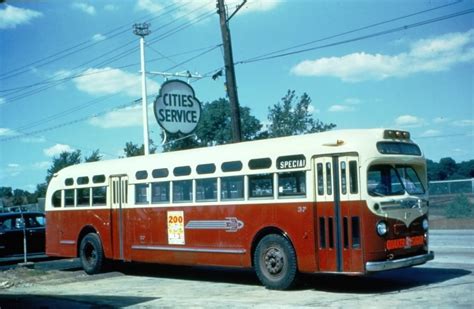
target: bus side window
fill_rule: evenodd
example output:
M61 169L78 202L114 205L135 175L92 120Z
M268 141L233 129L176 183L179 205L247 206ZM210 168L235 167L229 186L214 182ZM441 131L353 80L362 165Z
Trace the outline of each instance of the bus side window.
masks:
M68 189L64 191L65 207L74 207L75 203L75 190L73 189Z
M353 194L357 194L358 192L358 184L357 165L357 161L350 161L349 164L349 177L350 193Z
M346 162L344 161L343 160L340 164L341 183L341 192L343 195L347 194L347 182L346 173L347 175L346 168Z
M244 197L244 176L231 176L229 177L222 177L221 180L221 199L224 200L230 200L243 199Z
M285 196L306 196L306 173L303 171L296 172L278 173L278 193L280 197Z
M77 190L77 206L90 206L90 193L91 189L89 188L80 188L78 189Z
M324 180L323 169L323 165L322 163L318 163L317 166L317 181L318 191L318 195L324 195Z
M63 191L59 190L55 192L52 197L52 203L53 207L61 207L62 201L62 192Z
M257 175L249 175L249 197L253 198L266 197L268 198L273 197L273 174L261 174Z
M152 183L152 203L167 203L170 201L170 197L169 192L170 194L170 183L171 182L168 181L164 182L160 182Z
M196 200L199 201L217 201L217 178L208 178L206 179L197 179L196 182Z
M92 188L92 202L93 206L104 206L106 205L107 197L107 187L103 186L99 187L96 187Z
M184 180L180 181L174 181L173 184L173 202L190 202L192 201L193 191L192 180Z
M332 164L329 162L327 162L326 165L326 185L327 195L332 195L332 171L331 173Z
M138 204L148 204L148 199L147 195L148 191L148 184L136 184L135 187L135 203Z

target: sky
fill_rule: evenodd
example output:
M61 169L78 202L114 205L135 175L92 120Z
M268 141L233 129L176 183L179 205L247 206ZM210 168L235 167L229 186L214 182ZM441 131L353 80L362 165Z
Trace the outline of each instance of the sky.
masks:
M310 110L314 117L326 123L335 123L338 129L373 128L396 128L410 131L414 140L420 145L427 158L437 161L450 156L458 162L474 159L474 1L392 0L333 1L291 0L249 0L229 21L231 32L239 101L266 125L269 107L279 102L290 88L300 95L307 93L312 99ZM214 80L210 77L223 67L222 40L215 0L186 0L8 1L0 3L0 185L32 191L44 180L53 158L63 151L79 150L86 157L98 148L104 160L120 157L127 142L143 144L139 39L133 32L133 23L150 22L151 33L145 37L145 48L150 136L157 144L161 144L160 129L152 111L152 104L165 78L152 72L178 73L187 71L203 77L189 80L200 102L209 102L226 96L224 76ZM230 15L241 1L226 0Z

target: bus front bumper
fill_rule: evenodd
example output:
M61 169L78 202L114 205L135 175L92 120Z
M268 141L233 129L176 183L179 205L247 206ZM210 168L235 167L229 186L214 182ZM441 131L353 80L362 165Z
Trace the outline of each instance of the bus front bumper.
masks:
M402 268L423 264L429 261L434 259L434 252L430 251L429 253L421 255L405 258L395 260L391 260L376 262L366 262L366 272L375 272L388 270Z

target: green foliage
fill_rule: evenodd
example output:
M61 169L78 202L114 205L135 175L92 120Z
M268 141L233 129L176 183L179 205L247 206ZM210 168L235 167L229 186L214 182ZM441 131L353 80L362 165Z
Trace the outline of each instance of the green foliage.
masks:
M134 144L133 142L127 142L124 149L123 148L126 157L131 157L144 155L144 145L143 143L140 147L138 144ZM151 154L155 153L157 148L152 140L150 140L149 143L149 150L150 154Z
M473 206L469 201L468 197L463 194L459 194L452 203L447 206L446 211L446 217L451 218L457 218L470 217L473 212L472 210Z
M229 102L225 99L221 99L212 102L203 104L202 109L200 122L197 127L195 132L195 139L193 136L187 137L181 134L167 134L167 139L169 142L164 145L164 151L171 151L201 147L211 146L225 144L232 141L231 112ZM240 111L242 132L242 136L243 140L252 140L257 138L262 126L259 120L251 114L250 108L246 107L240 107Z
M100 152L98 148L97 150L93 151L93 152L90 156L86 157L85 156L84 162L93 162L100 161L102 159L102 155L100 155Z
M62 169L69 166L76 164L79 164L81 161L81 152L80 150L76 150L72 152L63 152L58 156L53 158L52 166L48 169L46 178L46 182L49 184L50 181L54 174L58 172Z
M427 160L428 179L431 181L438 180L450 180L459 179L474 178L474 160L466 161L460 163L456 163L452 158L448 157L449 158L443 158L437 163L431 160Z
M326 124L322 123L320 120L313 118L312 113L310 110L311 103L311 99L308 94L304 93L301 97L297 97L294 90L288 90L287 94L282 98L280 102L269 108L268 120L271 122L268 128L268 137L278 137L296 135L308 133L321 132L333 129L336 125L332 123Z
M35 193L31 193L27 191L20 189L16 189L14 190L10 187L0 187L0 199L4 207L19 206L19 205L32 204L37 202L37 195L35 191Z

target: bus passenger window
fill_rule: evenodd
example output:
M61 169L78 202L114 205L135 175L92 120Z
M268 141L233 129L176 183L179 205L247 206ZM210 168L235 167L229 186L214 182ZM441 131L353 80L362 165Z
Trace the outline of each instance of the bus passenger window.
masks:
M82 176L84 177L78 177L77 180L77 184L80 185L84 185L89 183L89 178L86 176Z
M152 172L152 177L155 178L163 178L168 177L169 173L168 169L164 168L160 168L158 169L154 169Z
M346 162L344 161L342 161L340 165L341 183L341 192L343 195L347 194L347 190L346 167Z
M331 173L332 164L328 162L326 164L326 185L327 195L332 195L332 171Z
M147 191L148 193L148 184L136 184L135 187L135 203L138 204L148 204Z
M74 182L73 178L67 178L65 181L65 185L67 186L71 186L75 183Z
M199 201L216 201L217 199L217 178L210 178L206 179L197 179L196 182L196 200Z
M65 207L74 207L75 203L75 190L73 189L69 189L64 191Z
M147 178L148 176L148 172L145 170L140 170L142 171L137 171L135 175L136 179L138 180L142 180Z
M280 197L285 196L306 196L306 173L303 171L299 171L295 172L282 173L278 174L278 193Z
M173 184L173 202L188 202L192 201L192 196L193 192L192 187L192 180L184 180L180 181L174 181Z
M324 195L324 182L323 167L322 163L318 163L317 166L317 179L318 195Z
M104 183L106 179L105 176L106 175L97 175L93 176L93 180L92 178L93 183Z
M93 206L104 206L106 205L107 197L106 199L107 193L107 187L103 186L101 187L96 187L92 188L92 202Z
M188 166L182 166L174 168L173 172L174 176L186 176L191 174L191 168Z
M242 176L233 176L229 177L222 177L221 180L221 199L224 200L230 200L243 199L244 197L244 177Z
M90 188L79 188L81 189L77 189L77 206L90 206Z
M55 192L52 197L52 203L53 207L61 207L62 201L62 192L63 191L59 190Z
M202 164L197 166L196 169L197 173L200 174L211 174L215 172L216 171L216 167L215 164L209 163L211 164Z
M261 174L257 175L249 175L249 197L253 198L268 197L273 197L273 174Z
M357 166L357 162L355 161L350 161L349 164L349 177L350 193L353 194L357 194L358 192L358 183Z
M231 172L240 171L242 168L242 162L238 161L228 161L230 162L226 162L222 163L221 168L223 172Z
M170 182L168 181L166 182L161 182L153 183L151 184L152 188L152 203L168 203L170 200L170 194L169 196L170 188Z

